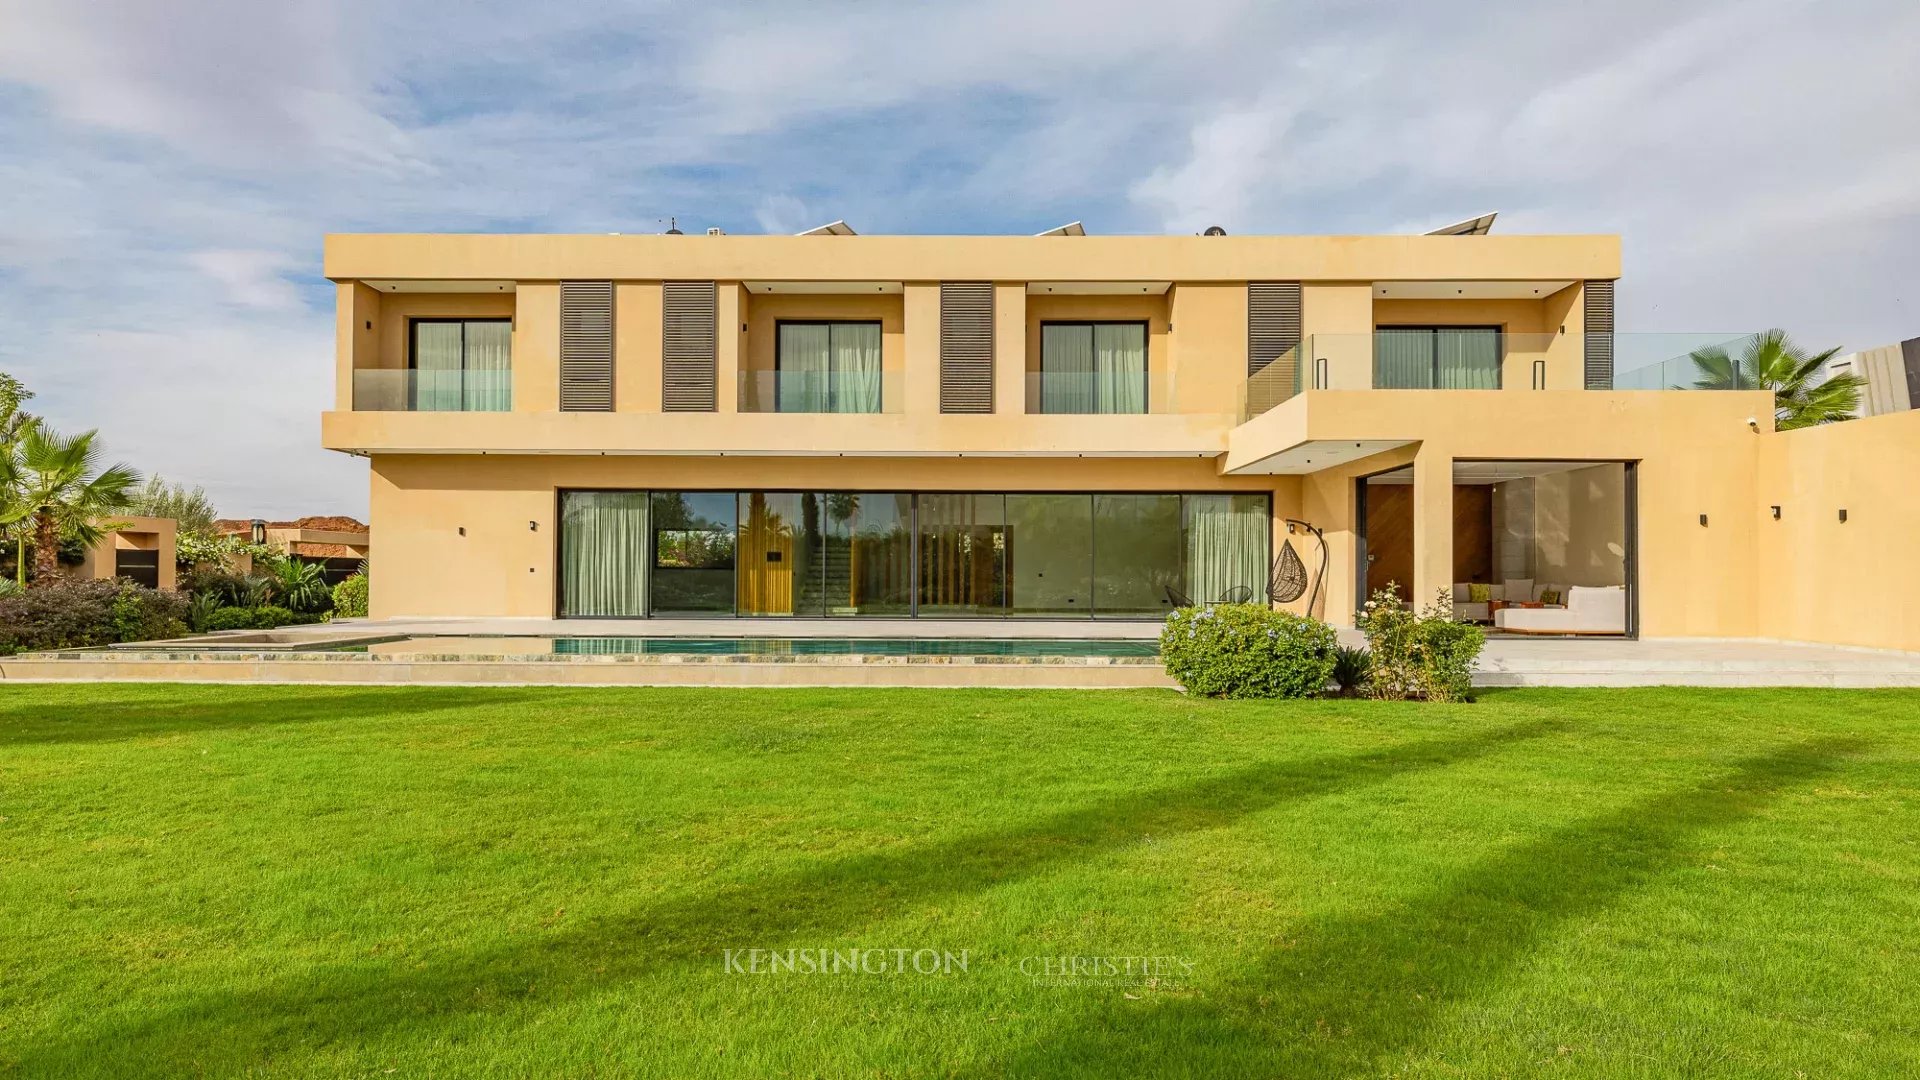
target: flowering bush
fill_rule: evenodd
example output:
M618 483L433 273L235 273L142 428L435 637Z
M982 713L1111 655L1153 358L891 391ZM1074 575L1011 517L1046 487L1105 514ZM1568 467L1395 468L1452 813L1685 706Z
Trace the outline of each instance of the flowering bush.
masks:
M1166 672L1193 694L1231 698L1310 697L1324 692L1333 673L1337 637L1331 627L1315 619L1272 609L1262 604L1219 604L1177 609L1169 617L1161 635L1161 653Z
M344 618L365 618L368 613L369 596L367 575L356 573L338 582L333 588L334 614Z
M1455 621L1450 590L1441 589L1429 606L1417 612L1400 603L1396 584L1376 591L1358 614L1357 623L1368 639L1372 669L1366 686L1371 697L1393 700L1416 698L1432 701L1470 701L1472 674L1485 640L1483 631L1473 624Z
M187 631L183 619L186 602L175 594L160 592L127 581L74 580L28 589L0 599L0 653L85 647L180 636Z

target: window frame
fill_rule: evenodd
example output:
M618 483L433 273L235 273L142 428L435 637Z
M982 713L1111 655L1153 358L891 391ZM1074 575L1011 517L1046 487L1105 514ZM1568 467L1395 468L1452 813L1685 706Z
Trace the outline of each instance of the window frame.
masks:
M1422 389L1424 388L1378 387L1379 370L1378 345L1380 335L1384 332L1425 332L1429 341L1429 384L1425 389L1439 389L1439 373L1438 333L1443 330L1464 331L1489 331L1493 332L1496 349L1495 390L1504 389L1504 365L1506 354L1504 324L1376 324L1374 329L1373 368L1371 373L1376 389Z
M885 411L885 385L884 320L880 318L777 318L775 322L774 341L774 376L773 399L776 413L781 411L784 350L783 328L787 326L827 326L828 332L827 399L831 404L837 387L838 374L833 363L833 326L872 326L879 329L881 338L881 399L874 410L843 414L823 413L818 415L872 415Z
M482 316L472 317L450 316L418 317L409 316L408 321L407 354L407 372L417 372L418 328L422 325L439 325L456 324L461 326L460 366L461 378L461 397L463 404L466 399L465 377L468 370L467 326L474 323L503 324L509 328L510 349L514 318L509 316ZM417 410L418 400L417 379L409 379L408 410ZM510 351L508 370L511 371L512 359Z
M1148 415L1151 411L1151 318L1134 319L1041 319L1040 324L1039 372L1044 386L1044 378L1047 374L1046 331L1049 327L1087 327L1091 339L1095 327L1103 326L1138 326L1142 335L1141 410L1137 413L1098 413L1076 414L1055 413L1046 415ZM1094 387L1095 397L1099 392L1099 373L1096 365ZM1041 399L1044 405L1044 392Z

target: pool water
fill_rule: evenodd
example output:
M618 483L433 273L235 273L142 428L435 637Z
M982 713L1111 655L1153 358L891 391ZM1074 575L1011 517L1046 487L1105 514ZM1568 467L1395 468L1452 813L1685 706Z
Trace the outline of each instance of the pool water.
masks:
M806 638L580 637L479 637L427 636L368 643L343 644L327 651L370 652L385 656L426 655L432 656L481 655L506 657L536 655L865 656L1067 657L1158 658L1159 650L1157 639L940 639L832 637Z

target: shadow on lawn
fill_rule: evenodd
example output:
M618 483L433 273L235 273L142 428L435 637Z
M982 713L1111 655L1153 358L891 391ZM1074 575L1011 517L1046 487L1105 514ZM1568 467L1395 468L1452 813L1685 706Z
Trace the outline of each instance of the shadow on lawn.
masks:
M1112 991L1097 991L1096 1013L1081 1013L1011 1057L979 1068L979 1076L1266 1075L1282 1076L1403 1075L1425 1032L1444 1010L1496 988L1500 977L1559 924L1593 913L1664 870L1692 836L1759 814L1786 788L1833 769L1834 759L1859 747L1848 739L1798 744L1739 764L1731 775L1710 785L1656 797L1560 829L1464 868L1425 894L1383 913L1308 923L1297 935L1295 946L1266 955L1250 974L1191 999L1163 1000L1115 1015Z
M208 731L398 716L534 702L540 692L524 688L460 688L395 686L386 688L241 686L196 688L214 692L185 701L178 700L179 686L155 684L153 695L106 699L61 700L56 692L43 701L20 702L25 686L4 697L10 707L0 709L0 750L10 746L105 742Z
M365 963L301 971L295 979L254 991L195 996L168 1011L43 1047L24 1061L28 1072L96 1069L101 1046L116 1047L117 1072L167 1068L190 1059L197 1070L218 1070L285 1059L302 1048L368 1039L400 1024L419 1024L520 1003L554 1004L631 980L654 978L691 967L718 969L724 948L775 947L789 941L814 945L826 934L851 931L898 914L910 905L984 890L1153 837L1221 828L1280 806L1464 762L1564 728L1560 720L1543 719L1464 736L1423 741L1360 754L1262 763L1227 774L1066 811L1020 827L928 846L835 860L805 871L672 900L553 934L533 934L507 947L423 962L417 970Z

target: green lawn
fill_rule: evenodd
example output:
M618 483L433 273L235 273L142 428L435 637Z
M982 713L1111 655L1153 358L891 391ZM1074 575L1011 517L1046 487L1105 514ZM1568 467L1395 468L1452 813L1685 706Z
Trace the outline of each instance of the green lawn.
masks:
M0 688L0 1075L543 1076L1916 1076L1920 1057L1920 692L1506 691L1464 706L1220 703L1163 692L771 691L106 686ZM865 973L729 972L727 949L855 949L965 952L966 971ZM1048 978L1043 957L1156 957L1157 978Z

